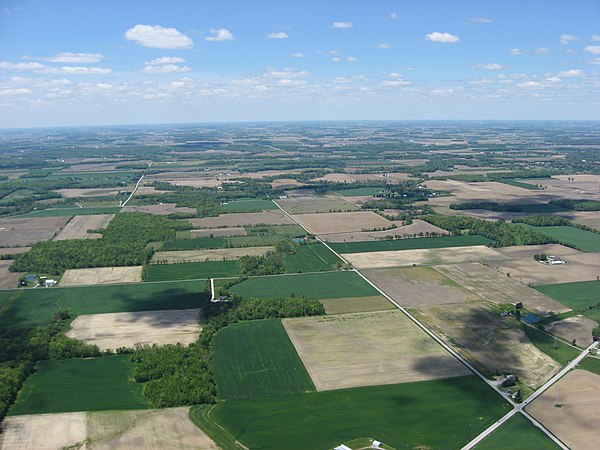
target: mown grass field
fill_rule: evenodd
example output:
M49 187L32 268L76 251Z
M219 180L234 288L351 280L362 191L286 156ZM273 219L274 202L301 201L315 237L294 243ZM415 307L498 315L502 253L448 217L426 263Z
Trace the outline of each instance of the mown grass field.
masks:
M235 277L240 275L240 265L239 260L228 260L226 261L217 261L165 264L152 264L147 266L146 275L144 281L148 282L177 280L189 280L228 277Z
M576 311L580 312L585 316L600 323L600 281L585 281L577 282L534 286L535 289L569 307Z
M4 312L0 311L0 326L13 327L33 327L46 324L50 322L54 313L60 309L70 309L75 315L138 311L147 311L198 308L210 293L205 292L206 283L202 281L186 282L95 286L85 287L23 289L10 291L12 304Z
M109 410L145 409L151 407L150 403L142 394L143 384L128 380L134 364L129 361L129 355L119 355L87 359L55 360L38 363L38 370L27 379L15 403L9 411L10 415Z
M238 199L240 200L230 201L226 205L222 205L223 212L247 212L269 210L273 210L278 209L276 205L271 201L269 200L258 199Z
M355 273L350 271L338 271L336 272L329 272L305 274L268 276L251 278L233 286L230 290L235 293L244 297L265 298L274 298L294 296L312 298L316 299L366 297L379 295L378 292Z
M322 243L316 243L297 246L297 253L285 255L284 260L284 264L286 272L291 273L317 271L333 270L337 268L337 265L343 262Z
M523 325L523 329L529 340L539 349L554 359L563 366L580 354L580 350L576 349L558 340L555 341L554 337L550 336L543 332L532 327Z
M476 450L495 450L503 448L514 450L552 450L561 448L521 414L516 414L478 445L476 446Z
M366 196L370 196L375 195L380 192L385 188L382 187L362 187L358 188L349 189L332 191L337 194L345 197Z
M523 224L517 224L520 226L527 226L534 230L552 237L577 248L585 252L600 252L600 234L568 226L559 226L535 227Z
M389 240L339 243L329 243L330 247L335 251L339 253L358 253L380 251L401 250L424 249L454 247L484 245L488 245L491 241L483 236L473 235L467 235L463 236L447 236L428 238L416 238Z
M600 359L597 358L587 357L580 363L578 368L582 369L587 370L596 374L600 375Z
M74 207L72 208L58 208L35 211L19 216L20 217L48 217L69 216L82 215L105 214L117 214L122 209L119 207L96 207L82 208Z
M355 439L375 436L379 440L396 448L459 449L510 409L509 405L489 387L475 377L468 376L447 379L442 381L430 381L302 394L293 394L252 399L230 400L220 403L211 411L211 417L249 448L272 449L302 449L333 448L341 443Z
M214 356L215 377L217 384L219 397L226 400L313 391L315 388L302 362L288 336L280 320L249 321L230 325L219 331L212 341L212 352Z

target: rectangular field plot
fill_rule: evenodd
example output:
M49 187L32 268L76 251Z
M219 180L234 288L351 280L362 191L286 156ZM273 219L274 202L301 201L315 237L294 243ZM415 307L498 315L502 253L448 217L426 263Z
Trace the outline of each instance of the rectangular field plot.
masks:
M589 449L596 448L598 443L598 430L594 419L600 411L600 375L583 370L574 370L569 373L532 402L527 408L527 412L532 415L565 444L571 449ZM556 407L557 402L562 407Z
M332 299L323 299L319 301L323 304L327 314L338 314L362 312L381 311L397 309L389 300L382 296L372 296L370 297L338 298Z
M314 391L314 385L279 319L236 323L220 330L211 343L215 360L215 377L217 382L219 397L223 399L234 399L303 392Z
M383 291L401 305L409 307L439 305L481 300L479 296L465 289L460 285L431 268L421 266L416 267L373 269L364 271L366 277Z
M301 214L324 213L328 213L338 211L349 211L358 210L359 208L343 199L341 196L328 196L324 197L303 197L284 199L276 201L290 214Z
M114 217L114 214L99 214L95 215L75 215L57 235L53 240L82 239L94 239L102 237L101 233L89 233L88 230L97 230L106 228L106 227Z
M134 283L141 282L142 278L142 266L129 266L125 267L109 267L85 269L67 269L61 278L60 283L60 287L87 285L96 285L122 283Z
M343 442L375 436L383 442L395 448L442 449L459 449L510 410L508 404L483 382L472 376L435 381L430 381L302 394L295 394L251 399L231 400L219 403L211 412L211 417L247 447L268 450L290 449L296 450L333 448Z
M75 315L86 314L96 314L120 312L166 310L179 309L192 309L202 307L202 302L210 298L210 294L205 291L207 284L203 281L188 282L180 282L106 286L60 288L44 288L10 291L9 307L0 311L0 326L15 327L33 327L46 324L50 322L54 313L60 309L70 309Z
M466 246L486 245L490 243L490 240L482 236L474 235L467 235L465 236L447 236L428 238L411 238L405 239L385 240L366 242L356 242L334 243L330 244L331 248L338 253L354 253L397 250L428 249L435 248L461 247Z
M331 272L267 276L250 278L234 286L229 290L244 297L265 298L274 298L296 296L317 299L362 297L378 295L377 291L354 272L350 271Z
M213 249L222 248L225 246L226 240L221 237L195 237L197 238L184 239L180 239L164 242L161 247L161 250L169 251L172 250L183 250L206 249Z
M278 211L266 211L255 213L237 213L223 214L216 217L186 219L196 228L209 228L232 227L239 227L257 225L272 225L293 224L292 220L282 212Z
M285 255L284 260L285 271L291 273L302 272L333 270L337 268L337 266L342 264L342 261L322 243L299 245L296 253Z
M416 309L412 310L422 322L444 339L485 374L493 375L497 373L515 373L522 382L531 387L540 386L559 369L559 364L531 343L521 328L520 323L509 317L500 317L498 310L486 303L472 303L464 305L436 306Z
M358 231L364 231L365 229L382 228L389 227L394 223L370 211L358 211L354 212L325 213L319 214L304 214L296 215L295 218L313 234L321 235L335 233Z
M212 236L215 237L246 236L246 230L242 227L231 227L229 228L208 229L204 229L190 230L189 233L191 238L207 238Z
M536 286L535 289L550 297L555 299L576 311L578 311L586 317L600 323L600 308L598 305L600 289L600 281L586 281L588 282L568 283Z
M412 265L430 265L449 264L465 262L475 262L506 259L507 257L495 250L484 246L473 246L471 247L459 247L428 249L402 250L394 251L381 251L375 252L342 254L342 256L355 267L360 269L409 266Z
M186 310L146 311L85 315L78 316L71 324L71 329L65 334L69 337L81 340L87 343L96 345L102 350L110 349L114 350L122 346L132 348L139 345L189 344L196 341L201 329L201 309L196 309Z
M144 281L149 282L177 280L187 280L229 277L239 276L241 272L239 260L229 260L227 261L219 261L199 262L168 264L151 264L146 267L146 275Z
M283 323L294 345L319 391L363 386L393 384L452 377L467 375L468 370L421 330L400 311L387 311L296 319L285 319Z
M379 231L358 231L342 233L328 234L325 236L326 242L337 243L343 243L347 242L351 243L351 247L348 247L348 252L351 253L353 248L354 243L379 241L391 238L405 240L412 239L416 236L423 235L427 236L434 233L441 235L446 235L450 233L427 222L415 218L412 223L408 225L401 225L395 228ZM400 211L395 211L385 210L386 214L398 214ZM425 237L420 239L430 240L430 238ZM451 244L446 245L451 247Z
M527 226L533 230L555 238L562 242L573 246L585 252L600 252L600 234L573 227L565 226L532 227L520 223L519 226Z
M38 370L27 379L15 403L9 411L10 415L109 410L138 409L150 408L150 403L142 394L143 384L128 380L133 367L128 355L96 357L95 358L45 361L38 363Z
M476 263L467 263L463 264L440 265L433 268L460 285L484 299L497 304L522 302L526 308L539 315L546 316L551 312L560 313L568 311L569 307L562 304L547 296L542 294L510 277L482 264ZM531 264L543 265L532 260Z
M69 208L58 208L41 210L28 213L20 216L24 218L27 217L27 218L31 217L42 218L58 217L67 218L72 216L104 214L117 214L122 208L114 206L97 206L95 207L89 207L81 208L77 207Z
M200 250L188 250L176 251L156 252L151 259L153 263L160 262L170 264L175 263L196 262L215 261L232 260L241 258L243 256L259 256L273 250L273 247L267 246L263 247L253 247L231 248Z
M25 273L14 272L10 272L9 269L13 262L13 260L0 260L0 289L12 289L18 287L19 278ZM0 309L1 307L1 301L0 303Z
M512 450L528 450L532 449L541 450L558 450L561 448L556 444L537 427L521 414L516 414L484 440L476 446L476 450L496 450L502 448L508 448Z
M254 199L241 199L239 200L231 201L226 204L222 205L224 211L233 213L244 212L260 211L267 210L274 210L278 209L276 205L270 200Z
M21 246L25 246L53 238L68 221L68 217L30 217L22 216L20 217L0 219L0 246L4 247Z

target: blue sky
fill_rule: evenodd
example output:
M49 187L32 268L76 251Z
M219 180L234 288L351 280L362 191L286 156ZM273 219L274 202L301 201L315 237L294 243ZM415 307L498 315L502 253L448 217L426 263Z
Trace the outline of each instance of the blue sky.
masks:
M0 127L272 120L407 119L600 119L600 2L596 0L493 1L357 1L259 1L7 0L0 1Z

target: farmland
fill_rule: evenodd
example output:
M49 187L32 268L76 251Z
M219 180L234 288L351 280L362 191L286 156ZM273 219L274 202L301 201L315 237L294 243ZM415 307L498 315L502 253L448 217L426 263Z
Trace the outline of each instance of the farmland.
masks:
M342 265L342 261L322 243L299 245L296 253L285 255L284 260L284 265L287 272L291 273L300 272L323 271L336 269L338 265Z
M233 227L249 226L266 224L267 225L281 225L294 223L285 215L279 211L266 211L257 213L233 213L221 215L217 217L187 219L196 228L210 228Z
M89 207L81 208L77 207L67 208L61 208L47 209L36 211L22 215L21 217L34 217L38 218L47 217L67 217L85 215L105 215L110 214L110 215L118 213L121 209L120 207L112 206L101 206L97 207Z
M212 345L215 353L215 374L220 398L226 400L313 391L314 386L286 332L279 320L265 320L233 324L220 331L215 337Z
M39 363L39 368L26 382L16 402L10 411L11 415L88 411L135 409L145 409L149 407L149 403L142 395L143 384L129 381L129 375L133 368L128 355L109 356L87 359L77 359L62 361L47 361Z
M279 275L251 278L233 286L230 290L235 293L244 297L265 298L273 298L294 296L318 299L364 297L376 295L379 293L355 273L343 271L330 272L303 274Z
M370 211L357 211L355 212L321 213L313 214L303 214L295 215L295 218L313 234L320 235L345 232L362 231L366 229L383 228L391 227L392 222Z
M106 228L106 227L114 217L114 214L98 214L96 215L90 215L74 216L56 236L53 240L78 239L93 239L100 238L101 234L87 231L92 230L97 230Z
M251 247L235 248L213 249L189 250L158 252L153 255L152 262L157 263L157 262L170 264L177 263L233 260L238 259L244 256L259 256L273 250L273 247L267 246L261 247Z
M278 203L287 211L291 214L303 214L328 213L338 211L349 211L358 210L359 208L338 196L328 196L326 197L301 197L278 200Z
M226 212L231 213L250 212L257 211L272 210L276 210L277 206L273 202L269 200L253 199L242 199L230 202L222 206Z
M50 239L56 235L68 221L68 217L41 217L31 218L23 217L0 219L0 246L9 247L30 245L46 239Z
M143 266L129 266L125 267L107 267L88 269L67 269L61 278L60 283L61 287L84 285L96 285L122 283L133 283L140 282L141 278Z
M521 414L516 414L482 442L476 446L476 450L495 450L501 448L509 448L512 450L529 450L533 448L537 450L558 450L560 447L556 444Z
M508 405L482 382L470 376L436 381L430 381L302 394L293 394L255 399L230 400L218 404L211 413L211 417L249 448L280 449L332 448L353 439L374 436L386 443L397 448L401 446L458 449L508 411Z
M230 277L239 276L241 272L239 260L229 260L227 261L219 261L199 262L168 264L151 264L147 266L144 282L154 282L174 280L187 280Z
M549 226L547 227L531 227L532 229L550 236L557 239L561 242L585 252L600 252L600 234L578 228L566 226ZM531 226L521 224L517 225L530 227Z
M397 308L388 300L382 296L373 296L369 297L337 298L320 300L324 307L327 314L337 314L363 312L378 311L392 310Z
M383 240L372 242L357 242L331 243L330 245L336 252L346 254L368 252L398 250L427 249L470 246L486 245L490 243L490 240L481 236L474 235L472 236L469 235L465 236L448 236L429 238L415 238L388 240Z

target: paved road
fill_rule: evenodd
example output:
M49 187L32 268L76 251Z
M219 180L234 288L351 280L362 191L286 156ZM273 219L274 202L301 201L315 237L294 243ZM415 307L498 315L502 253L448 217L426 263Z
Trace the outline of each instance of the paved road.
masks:
M138 188L141 182L144 177L144 175L143 173L137 182L133 190L130 195L121 206L121 207L125 207L126 205L131 199L134 195ZM146 170L150 169L152 162L150 162Z

